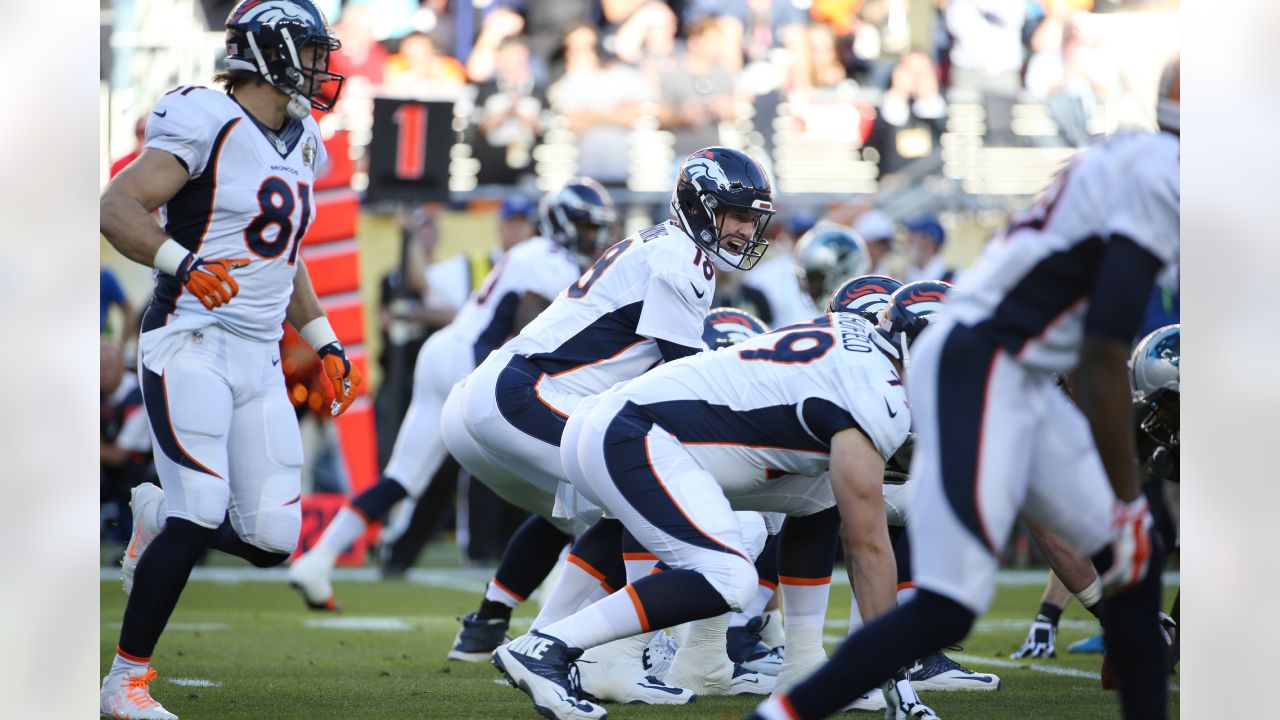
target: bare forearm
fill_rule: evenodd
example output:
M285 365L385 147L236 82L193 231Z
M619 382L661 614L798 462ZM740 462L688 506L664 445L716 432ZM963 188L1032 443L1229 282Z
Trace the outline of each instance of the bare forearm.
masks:
M325 315L318 298L311 283L305 263L299 258L297 265L297 272L294 279L293 290L286 311L286 319L294 328L299 330L313 320Z
M842 535L845 543L844 551L847 567L852 584L856 587L859 610L864 622L868 622L896 606L896 576L895 557L890 543L886 524L882 521L876 530L871 532L847 532Z
M133 198L120 194L108 192L102 198L100 204L100 231L110 244L119 252L130 260L149 267L153 266L157 250L169 237L140 202Z
M1137 499L1141 492L1137 471L1136 454L1133 426L1131 393L1126 364L1127 349L1114 342L1086 338L1085 359L1078 371L1079 386L1074 390L1081 409L1089 421L1095 443L1113 489L1120 500L1127 502Z
M1088 587L1098 575L1088 559L1083 557L1063 539L1039 523L1029 518L1023 517L1036 544L1054 572L1055 577L1064 588L1062 592L1066 599L1058 605L1065 607L1071 593L1077 593Z

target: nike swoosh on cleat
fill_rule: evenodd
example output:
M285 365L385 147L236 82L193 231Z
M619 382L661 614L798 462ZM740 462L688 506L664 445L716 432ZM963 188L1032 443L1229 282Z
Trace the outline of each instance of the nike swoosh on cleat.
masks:
M674 695L680 695L684 692L682 688L677 688L661 685L653 685L642 683L636 683L640 687L662 691Z
M130 543L127 550L127 555L129 558L133 558L137 557L136 546L138 539L143 529L141 525L134 532L133 540Z

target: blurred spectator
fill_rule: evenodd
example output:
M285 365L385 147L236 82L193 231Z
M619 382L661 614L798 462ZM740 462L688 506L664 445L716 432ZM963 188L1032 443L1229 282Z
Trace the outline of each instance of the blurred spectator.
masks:
M138 323L135 311L115 274L103 266L100 276L100 334L111 335L111 330L108 326L108 318L112 307L118 307L121 313L120 332L119 341L122 348L127 340L136 336L138 331Z
M809 40L806 30L807 17L804 9L794 0L747 0L742 51L747 63L777 63L779 59L778 47L784 49L787 66L786 87L793 89L806 87L810 72L810 59Z
M586 22L598 28L601 19L598 0L498 0L498 4L502 9L518 12L523 18L523 31L534 57L547 58L553 55L560 46L566 29L573 23ZM486 26L497 9L485 21Z
M388 59L384 72L386 90L391 93L413 95L457 92L466 82L465 67L454 58L438 54L434 39L425 33L415 30L404 37L400 43L399 51Z
M922 280L940 280L948 282L952 281L954 273L945 263L940 252L946 237L945 231L936 216L926 215L904 223L907 235L905 244L908 264L902 278L904 283Z
M472 83L483 83L493 79L497 66L499 50L507 39L519 36L525 26L524 18L518 13L506 8L500 7L492 10L485 18L466 63L467 74Z
M129 511L130 489L141 482L156 481L152 458L150 429L136 373L127 370L118 347L104 339L100 344L100 498L105 535L123 545L128 542L133 514Z
M685 51L679 56L677 66L668 68L661 74L659 119L662 127L671 131L675 137L675 156L680 159L701 148L720 144L718 122L734 117L734 78L721 62L723 32L719 23L714 18L706 18L696 22L689 28Z
M628 134L647 96L643 75L619 61L602 66L597 47L598 32L589 24L579 23L571 26L565 34L563 50L565 73L548 91L552 109L568 118L570 128L577 136L578 160L578 174L585 175L609 185L625 184L629 170L629 153Z
M946 127L947 105L939 91L936 69L931 60L922 52L912 52L903 56L893 70L890 86L883 95L867 144L875 150L881 178L898 171L919 158L940 153L939 140Z
M385 67L390 54L376 39L371 11L368 6L360 4L348 4L334 28L342 42L341 48L331 56L330 70L346 77L343 94L353 93L366 96L383 83Z
M857 28L858 22L857 16L865 0L813 0L810 11L810 15L813 20L830 26L838 36L851 36Z
M503 40L494 56L494 76L478 87L472 126L474 155L480 163L478 182L515 185L522 174L532 169L532 149L541 136L546 99L544 89L536 83L531 68L529 47L520 37L509 37Z
M1020 76L1023 60L1022 30L1026 13L1026 0L950 0L945 13L946 24L952 38L950 80L951 87L970 89L981 93L1013 97L1021 87Z
M897 274L890 271L888 261L895 233L894 221L885 212L875 209L871 209L859 214L853 224L854 229L863 239L867 246L872 273L897 277Z
M720 32L716 48L719 62L725 69L735 73L742 68L744 35L748 11L748 0L685 0L682 6L682 25L685 29L686 37L692 37L694 27L702 23L707 23L718 28Z
M130 152L118 159L110 165L109 177L113 178L133 161L141 152L145 143L145 132L147 120L147 116L142 116L137 119L134 126L135 144L133 148Z
M817 214L805 208L798 208L781 212L782 217L775 217L766 228L766 235L770 240L770 245L763 260L750 273L733 273L734 276L741 276L744 289L758 293L759 301L754 298L759 312L751 311L772 328L811 319L815 314L812 302L802 290L797 277L794 250L794 242L817 222ZM747 307L734 305L743 309Z
M838 50L836 32L828 25L817 22L808 26L806 33L809 68L809 74L807 86L815 88L833 88L847 80L846 69Z
M1081 29L1076 23L1049 15L1036 31L1032 42L1036 51L1028 62L1024 83L1029 94L1046 101L1065 139L1074 146L1084 146L1101 116L1103 104L1118 90L1118 83L1110 64L1099 58L1089 46Z
M658 0L644 0L616 28L611 36L606 38L605 50L610 50L619 60L642 68L652 61L669 58L675 54L675 40L678 28L678 18L669 6ZM608 19L610 2L604 2L606 17ZM653 85L657 84L655 74Z
M499 223L498 230L502 253L508 251L516 244L535 235L537 218L536 204L521 194L512 194L503 201L499 211Z

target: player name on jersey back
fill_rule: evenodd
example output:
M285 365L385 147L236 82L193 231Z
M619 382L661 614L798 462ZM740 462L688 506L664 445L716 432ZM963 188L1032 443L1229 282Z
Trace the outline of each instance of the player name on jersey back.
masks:
M620 382L640 375L663 359L655 339L700 349L702 325L715 289L714 269L709 258L678 225L670 221L644 229L612 246L503 349L530 359L548 376L542 385L554 391L581 396L596 394Z
M300 246L315 215L313 188L317 174L327 166L327 155L314 119L288 120L278 133L260 124L228 94L204 87L183 87L163 96L148 120L145 146L171 153L191 176L185 186L160 209L162 224L175 241L206 259L249 258L249 265L232 271L240 290L228 304L209 311L173 277L158 271L153 306L164 320L171 316L203 316L239 335L266 342L280 339L285 311L291 295Z

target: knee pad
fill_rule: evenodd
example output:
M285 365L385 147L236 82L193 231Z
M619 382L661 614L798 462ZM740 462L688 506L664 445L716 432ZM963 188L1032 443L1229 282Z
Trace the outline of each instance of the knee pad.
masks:
M291 505L262 510L247 518L243 518L240 523L233 522L239 535L247 543L270 553L283 554L286 559L296 548L301 528L301 516L299 503Z
M699 567L698 570L716 590L734 612L740 612L751 603L755 596L758 585L758 576L754 565L738 555L730 555L726 553L722 561L711 567Z
M231 497L229 485L226 480L195 471L183 469L177 481L177 487L172 483L164 482L166 493L166 509L169 517L185 519L197 525L210 529L217 528L224 520Z
M738 517L743 544L748 553L749 558L754 562L760 555L769 536L767 525L761 513L750 511L738 511L734 513Z

